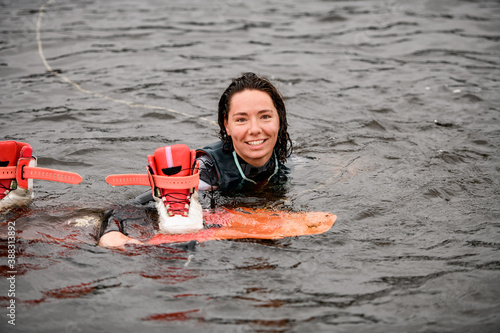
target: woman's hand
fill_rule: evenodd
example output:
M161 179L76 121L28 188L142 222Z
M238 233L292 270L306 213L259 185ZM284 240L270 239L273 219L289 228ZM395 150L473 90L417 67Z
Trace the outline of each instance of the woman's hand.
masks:
M125 244L143 244L143 243L133 238L127 236L118 231L110 231L102 236L99 241L98 246L104 247L111 248L119 247L124 249Z

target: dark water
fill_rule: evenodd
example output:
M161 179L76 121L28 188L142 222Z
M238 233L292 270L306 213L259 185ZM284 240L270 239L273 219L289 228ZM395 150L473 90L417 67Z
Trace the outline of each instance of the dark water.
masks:
M206 1L56 1L46 7L40 28L43 54L49 66L80 88L49 72L42 61L36 39L36 26L42 1L0 1L0 128L1 138L30 142L41 166L79 172L85 179L80 186L35 181L36 200L29 208L3 215L1 227L5 236L8 221L16 221L18 235L22 238L17 245L16 327L7 324L7 240L3 239L0 331L55 332L167 331L172 332L494 332L500 329L500 193L499 179L500 113L500 3L496 1L256 1L228 0ZM326 211L339 215L335 226L326 234L273 241L209 241L188 252L168 247L131 248L126 253L94 247L94 226L76 226L82 217L98 218L105 208L143 192L139 187L113 188L103 181L111 173L144 172L145 156L159 146L184 142L195 149L216 140L215 111L219 96L233 77L248 70L270 76L287 98L291 134L295 144L294 168L286 197L266 200L248 198L249 205L308 211ZM86 244L50 241L68 227L87 228ZM151 218L146 212L136 212L140 220Z

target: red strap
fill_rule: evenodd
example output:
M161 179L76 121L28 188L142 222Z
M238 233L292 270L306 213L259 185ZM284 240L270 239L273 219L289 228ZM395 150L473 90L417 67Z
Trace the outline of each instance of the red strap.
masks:
M18 176L21 176L21 169L22 171L22 177L20 178L24 180L29 179L37 179L44 180L53 181L72 184L77 184L81 183L83 179L79 174L71 172L57 170L44 168L34 167L25 166L19 168L15 166L8 167L4 167L0 168L0 179L17 179L16 174L17 169L19 169L19 173Z
M79 174L72 172L51 169L45 168L24 166L23 171L23 178L36 179L52 181L65 183L72 184L78 184L82 182L83 178Z
M153 175L153 179L156 187L164 189L187 189L197 187L199 183L199 173L188 176L178 177Z
M121 174L117 175L111 175L106 178L106 182L111 185L115 186L136 185L151 186L150 182L148 178L148 175L144 174Z
M16 166L12 166L10 167L1 167L0 170L0 179L15 179L16 171Z
M178 177L166 176L152 175L153 182L155 187L165 189L187 189L197 187L199 183L199 173L190 176ZM148 175L144 174L123 174L119 175L111 175L106 178L106 182L113 186L138 185L151 186L150 180Z

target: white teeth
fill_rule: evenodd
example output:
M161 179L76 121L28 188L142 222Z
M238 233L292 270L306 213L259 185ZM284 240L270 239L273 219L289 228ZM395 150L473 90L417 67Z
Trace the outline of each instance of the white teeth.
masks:
M259 141L254 141L248 142L248 144L254 146L262 144L265 140L257 140Z

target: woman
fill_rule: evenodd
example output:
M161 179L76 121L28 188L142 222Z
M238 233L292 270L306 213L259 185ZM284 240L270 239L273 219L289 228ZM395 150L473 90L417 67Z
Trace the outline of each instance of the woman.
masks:
M292 144L287 129L286 110L283 99L277 90L268 80L251 73L245 73L244 75L234 80L221 96L218 107L218 121L220 129L219 134L221 141L208 146L198 151L200 163L200 173L202 189L210 189L210 187L218 187L223 190L234 189L234 184L238 187L268 180L277 174L291 152Z
M282 96L268 80L253 73L245 73L241 77L234 79L221 96L218 107L218 123L220 128L219 135L222 140L197 151L196 156L199 163L200 181L198 188L202 190L213 190L217 189L222 192L229 193L248 191L280 179L282 174L285 170L284 164L292 149L292 143L287 130L286 110ZM141 243L123 234L121 224L114 216L109 216L104 220L99 233L99 246L121 246L127 243ZM135 199L135 203L145 204L153 199L153 195L149 192Z

